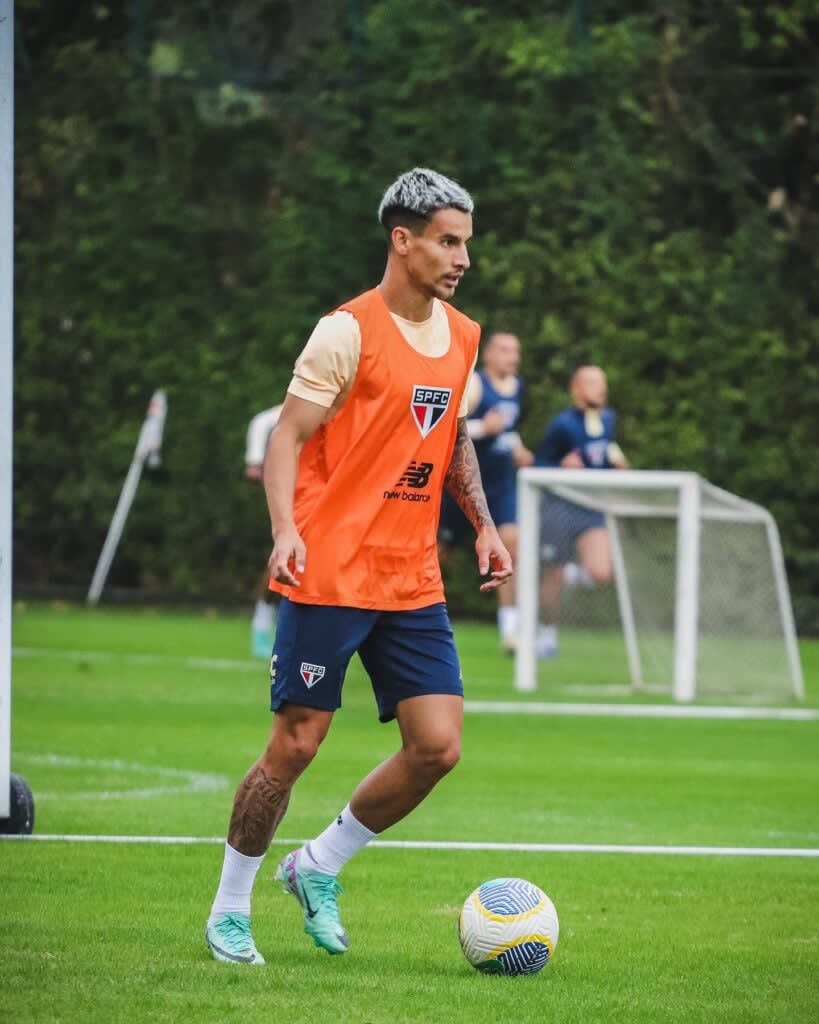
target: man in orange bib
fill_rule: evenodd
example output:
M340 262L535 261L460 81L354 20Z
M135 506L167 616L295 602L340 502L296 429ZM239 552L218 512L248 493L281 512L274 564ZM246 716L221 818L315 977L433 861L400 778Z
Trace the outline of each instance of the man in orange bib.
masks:
M256 873L285 811L293 785L315 755L339 706L346 665L357 651L372 682L381 721L397 718L402 747L360 782L346 806L320 835L282 860L275 876L302 906L305 930L318 946L335 955L347 951L348 939L338 914L338 873L353 854L416 807L459 759L463 712L463 685L444 598L436 541L441 495L445 485L473 525L481 591L493 591L512 576L511 559L488 512L474 449L466 425L466 388L476 361L480 327L448 304L469 264L467 244L472 234L473 200L459 184L434 171L418 167L400 176L385 193L378 212L390 244L382 283L320 320L298 360L265 460L264 477L274 544L269 564L272 588L282 596L271 666L271 707L275 714L268 747L243 779L236 794L219 885L206 928L206 941L216 960L263 964L250 931L250 897Z

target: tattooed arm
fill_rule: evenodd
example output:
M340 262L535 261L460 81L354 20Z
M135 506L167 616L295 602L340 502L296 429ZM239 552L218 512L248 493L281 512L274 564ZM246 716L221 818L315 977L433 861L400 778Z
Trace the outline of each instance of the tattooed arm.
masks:
M467 430L467 421L464 417L458 419L455 445L445 480L447 489L467 517L477 533L484 527L493 525L483 489L478 462L473 443Z
M466 418L458 418L455 444L445 483L450 493L471 523L477 533L476 548L480 575L485 576L491 572L491 578L480 585L482 591L494 589L504 583L512 574L511 557L501 541L491 517L483 489L477 458L472 441L468 434Z

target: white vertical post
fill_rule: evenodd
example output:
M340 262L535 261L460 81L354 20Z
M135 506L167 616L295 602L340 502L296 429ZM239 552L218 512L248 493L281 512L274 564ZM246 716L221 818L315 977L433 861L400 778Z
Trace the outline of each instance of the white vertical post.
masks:
M519 526L516 578L519 631L515 668L515 687L518 691L531 692L537 688L537 642L540 568L539 545L540 530L539 511L539 491L535 485L526 480L527 469L518 473L517 483Z
M773 571L781 622L790 670L793 694L799 700L805 699L804 683L791 602L785 569L784 559L778 529L772 516L767 515L765 525Z
M87 603L94 605L98 602L131 507L145 462L152 467L159 465L161 447L167 408L165 393L159 390L154 393L148 407L147 415L140 432L132 461L122 489L93 577L87 597Z
M13 181L14 144L13 140L14 90L13 66L14 12L12 0L0 0L0 818L8 818L10 814L11 696L12 532L13 406Z
M640 656L626 566L623 556L617 519L607 511L606 521L609 537L615 586L625 642L632 688L637 689L641 688L643 683Z
M699 477L694 474L686 474L680 485L677 536L675 624L674 629L674 665L673 696L676 701L689 702L694 699L696 692L700 527L700 496Z
M134 457L130 466L97 563L87 596L87 604L97 605L103 589L136 492L145 459Z

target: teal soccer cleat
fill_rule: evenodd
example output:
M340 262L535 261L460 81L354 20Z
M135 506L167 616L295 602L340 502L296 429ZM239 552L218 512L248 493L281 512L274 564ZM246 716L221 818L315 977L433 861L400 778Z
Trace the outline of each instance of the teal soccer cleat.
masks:
M253 657L265 660L270 660L273 644L271 632L265 629L252 629L251 634L251 650Z
M206 926L205 935L207 945L216 960L227 963L264 964L264 959L257 949L251 935L249 915L240 913L228 913L219 915L209 920Z
M316 945L332 954L344 954L348 948L348 938L339 918L337 896L343 892L335 876L309 870L302 865L303 852L298 850L288 854L280 863L275 874L275 880L281 882L285 892L293 894L303 909L305 932L312 937Z

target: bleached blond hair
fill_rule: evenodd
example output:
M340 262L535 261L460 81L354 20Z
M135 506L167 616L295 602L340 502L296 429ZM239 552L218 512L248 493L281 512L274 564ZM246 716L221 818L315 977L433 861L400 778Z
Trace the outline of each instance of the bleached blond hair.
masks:
M378 209L378 217L381 224L388 230L393 226L391 222L396 214L426 221L439 209L454 208L471 215L474 209L474 202L469 193L455 181L431 169L417 167L400 175L385 192Z

